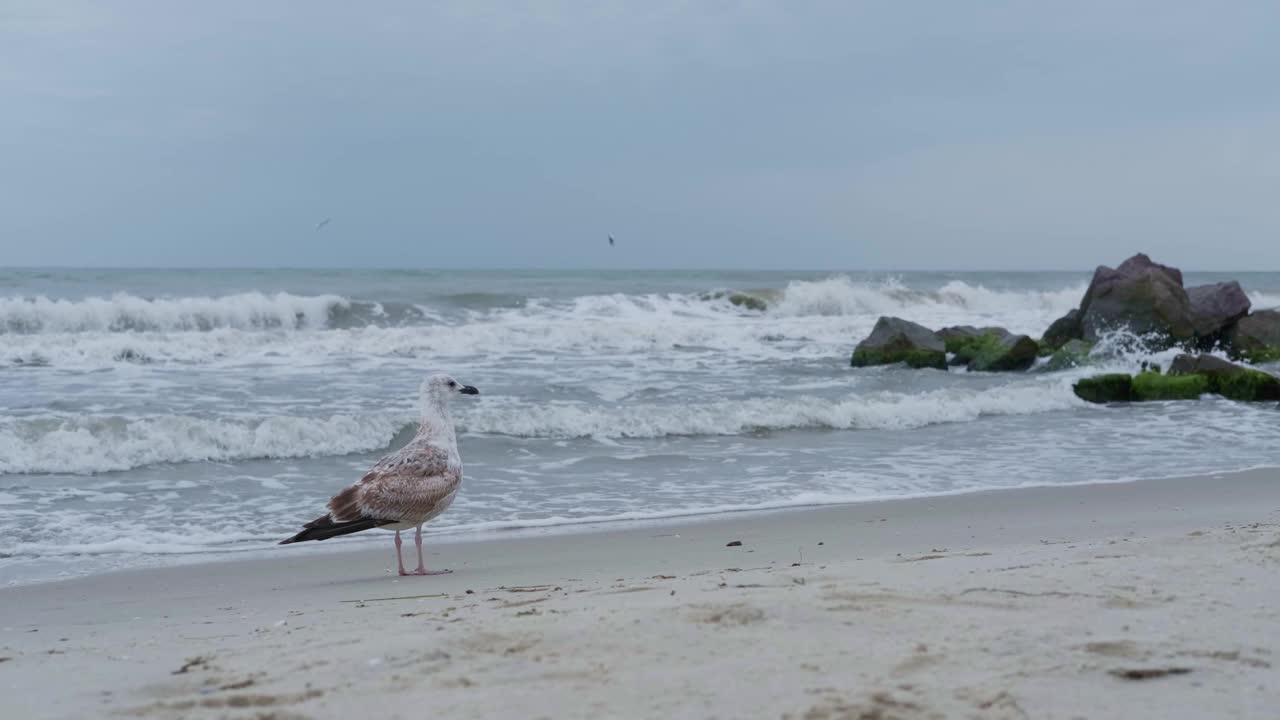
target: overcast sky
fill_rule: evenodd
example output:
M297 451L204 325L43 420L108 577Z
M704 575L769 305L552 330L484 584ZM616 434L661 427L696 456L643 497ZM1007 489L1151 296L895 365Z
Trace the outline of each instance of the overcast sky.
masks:
M1188 269L1280 269L1280 2L1229 2L737 2L642 0L627 2L174 2L3 0L0 4L0 265L482 267L684 267L857 269L1087 269L1141 250Z

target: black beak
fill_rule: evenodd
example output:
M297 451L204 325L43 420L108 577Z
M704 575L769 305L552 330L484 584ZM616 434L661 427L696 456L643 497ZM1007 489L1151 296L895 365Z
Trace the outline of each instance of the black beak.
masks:
M479 391L476 387L467 385L469 386L464 386L458 391L462 394L473 395L478 395Z

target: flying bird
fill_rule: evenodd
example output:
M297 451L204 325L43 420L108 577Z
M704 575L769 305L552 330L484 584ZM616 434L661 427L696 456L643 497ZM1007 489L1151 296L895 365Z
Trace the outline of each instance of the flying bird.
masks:
M608 235L608 242L611 247L615 245L615 241L612 235Z
M319 231L325 227L325 226L331 222L331 218L326 217L316 225L315 230Z
M447 374L429 376L421 385L422 418L418 432L412 440L399 450L380 459L361 479L332 497L327 505L328 513L304 525L303 530L278 543L282 545L312 540L318 541L375 528L393 531L399 575L431 575L445 573L449 570L429 571L424 567L422 547L422 525L446 510L457 495L463 476L463 467L457 447L454 425L450 412L450 400L457 395L478 395L477 388L459 383ZM406 572L401 556L401 530L416 528L414 541L417 549L418 564L414 572Z

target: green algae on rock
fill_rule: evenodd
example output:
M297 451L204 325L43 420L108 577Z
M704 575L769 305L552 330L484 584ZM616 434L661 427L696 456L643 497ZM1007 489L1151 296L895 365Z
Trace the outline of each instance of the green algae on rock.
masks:
M946 369L946 350L943 341L931 330L915 323L895 317L882 316L878 320L870 335L858 344L852 355L851 364L855 367L904 363L913 368L929 368Z
M1280 361L1280 309L1258 311L1240 319L1226 332L1225 339L1233 357L1241 358L1257 363Z
M1280 400L1280 378L1258 370L1244 367L1210 355L1195 355L1183 354L1176 357L1170 367L1169 374L1173 376L1198 375L1208 378L1212 392L1233 400L1246 401L1263 401Z
M714 300L725 299L734 306L762 312L768 309L768 300L757 295L745 292L732 290L719 290L710 292L704 292L699 297L703 300Z
M1077 396L1086 401L1093 403L1126 402L1132 400L1132 376L1125 374L1105 374L1082 379L1073 385L1073 390Z
M1193 400L1212 391L1209 378L1203 375L1188 375L1178 376L1161 374L1157 371L1147 371L1134 376L1132 380L1132 391L1133 399L1139 401L1178 400Z
M1046 371L1058 371L1086 365L1093 345L1086 341L1075 339L1067 342L1051 354L1048 361L1038 369Z
M1183 354L1176 357L1167 375L1155 370L1144 371L1135 376L1123 374L1111 374L1082 379L1073 386L1075 394L1086 401L1096 403L1196 399L1205 394L1216 394L1235 401L1254 402L1280 400L1280 378L1258 370L1242 367L1208 355L1196 356Z
M1039 344L1026 335L1016 335L1002 328L992 327L979 329L966 326L941 329L937 334L944 339L946 351L953 356L950 363L954 365L966 365L970 370L992 372L1025 370L1033 365L1039 353Z

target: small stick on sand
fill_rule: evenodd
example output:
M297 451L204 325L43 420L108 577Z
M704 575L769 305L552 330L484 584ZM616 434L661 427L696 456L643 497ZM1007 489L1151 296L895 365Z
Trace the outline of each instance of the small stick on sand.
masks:
M426 598L431 598L448 597L448 593L439 593L435 594L429 594L376 598L348 600L340 600L341 603L358 603L399 600Z

